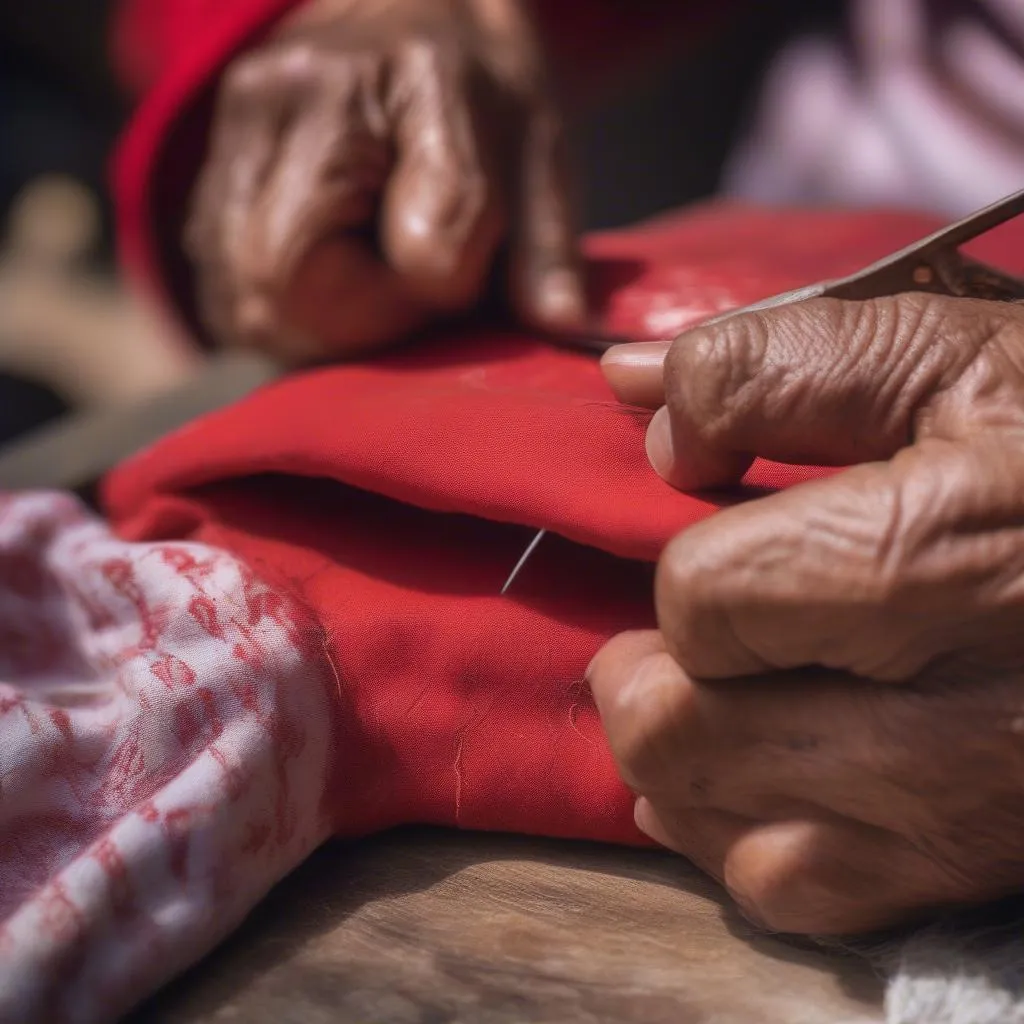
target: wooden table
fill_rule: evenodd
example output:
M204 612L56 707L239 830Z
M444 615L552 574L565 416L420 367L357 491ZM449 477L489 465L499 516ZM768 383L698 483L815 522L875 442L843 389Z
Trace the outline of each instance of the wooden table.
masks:
M329 844L269 895L240 931L206 961L138 1011L131 1024L440 1024L454 1021L469 1024L592 1024L864 1024L881 1021L881 985L862 962L755 934L734 912L715 885L677 858L664 854L507 837L410 830L351 845Z

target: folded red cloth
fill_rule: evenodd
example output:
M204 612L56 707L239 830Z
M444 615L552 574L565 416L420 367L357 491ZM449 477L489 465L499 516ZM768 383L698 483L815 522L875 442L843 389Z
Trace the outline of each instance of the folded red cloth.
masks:
M631 795L617 778L584 677L588 660L615 631L652 624L651 565L667 538L718 507L825 471L760 463L731 494L687 496L669 490L646 465L641 441L649 413L616 405L593 360L528 338L479 330L421 342L373 363L299 373L173 435L118 470L107 483L107 501L121 539L65 495L24 495L0 500L0 1020L86 1024L111 1019L218 942L280 877L331 834L354 835L413 821L638 843ZM589 242L595 288L609 330L649 337L673 332L713 311L860 265L932 227L901 215L771 214L713 207ZM553 532L504 598L500 587L536 526ZM981 255L1024 257L1019 228L986 239Z
M635 842L630 795L618 781L583 679L588 661L608 637L621 629L651 625L650 565L670 536L729 502L825 472L758 462L736 494L691 496L673 492L648 468L642 444L648 413L615 403L593 358L560 350L527 336L481 331L427 341L371 363L323 368L295 375L178 432L119 469L106 483L108 510L123 535L134 539L193 538L242 556L258 574L310 606L324 628L324 649L337 675L336 759L348 782L333 800L337 829L353 835L407 820ZM771 212L712 206L589 242L598 301L610 330L645 337L670 335L710 313L828 275L847 272L929 231L934 225L916 216ZM540 548L507 597L498 592L532 531L546 528L557 536ZM1019 229L986 239L983 255L1024 257Z

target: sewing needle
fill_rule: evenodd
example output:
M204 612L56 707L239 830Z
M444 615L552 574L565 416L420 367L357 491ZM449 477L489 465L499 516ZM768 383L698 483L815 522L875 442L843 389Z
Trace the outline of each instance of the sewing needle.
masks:
M516 564L501 590L499 594L504 595L516 578L527 561L534 552L547 531L543 528L534 537Z

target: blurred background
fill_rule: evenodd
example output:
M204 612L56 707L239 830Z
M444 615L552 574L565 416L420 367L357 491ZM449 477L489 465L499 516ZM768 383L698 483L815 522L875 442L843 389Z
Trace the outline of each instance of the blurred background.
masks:
M168 337L174 330L121 287L116 271L106 169L110 152L129 110L111 72L108 51L113 0L33 0L0 3L0 266L0 445L54 418L69 408L108 403L154 390L180 376L177 342L151 345L148 363L139 356L142 335ZM747 116L769 57L786 39L814 24L828 25L840 17L842 4L827 0L786 0L756 6L752 15L687 57L666 50L659 60L602 90L589 106L569 112L587 228L618 226L715 192L730 144Z
M102 234L94 257L110 259L109 210L106 203L105 167L108 151L127 112L111 73L107 52L111 6L110 0L33 0L27 3L0 3L0 215L7 216L15 196L27 183L44 174L61 173L82 182L102 205Z
M109 13L107 0L34 0L30 3L0 3L0 224L4 225L4 256L0 256L0 274L10 275L14 204L34 185L59 185L54 195L57 217L83 220L68 229L89 235L78 254L79 270L109 276L112 270L111 219L104 178L106 157L125 112L106 62L106 29ZM14 351L30 340L10 336L24 333L24 326L14 322L12 289L0 287L0 296L8 300L0 305L0 443L60 413L69 402L44 380L31 380ZM76 194L59 188L79 182L83 190ZM43 320L43 311L32 311Z

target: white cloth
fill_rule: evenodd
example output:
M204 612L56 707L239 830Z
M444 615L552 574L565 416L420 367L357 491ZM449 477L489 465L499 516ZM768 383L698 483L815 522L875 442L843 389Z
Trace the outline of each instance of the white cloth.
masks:
M328 670L318 626L297 604L262 583L232 556L193 543L125 544L68 495L36 494L0 498L0 1022L83 1023L110 1021L214 946L271 887L329 834L323 801L329 758Z

